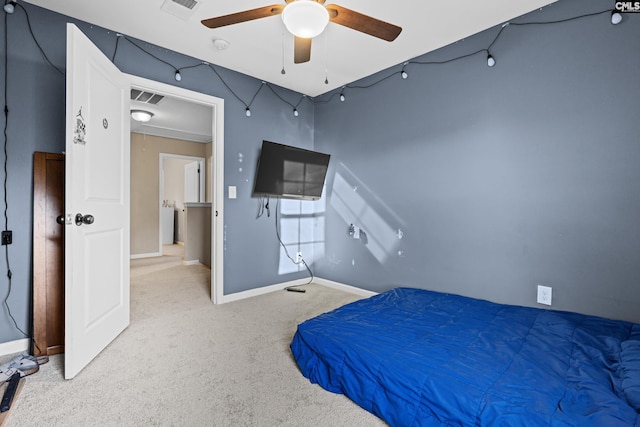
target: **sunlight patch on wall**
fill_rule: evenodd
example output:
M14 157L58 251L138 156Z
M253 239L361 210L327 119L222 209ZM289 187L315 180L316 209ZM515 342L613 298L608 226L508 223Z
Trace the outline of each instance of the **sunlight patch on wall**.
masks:
M350 224L354 224L367 234L366 247L382 265L391 255L396 253L402 236L399 232L400 228L393 228L381 214L385 214L392 220L399 221L399 217L389 208L385 205L341 163L341 169L335 176L332 190L331 205L345 222L345 236ZM382 206L378 210L373 207L374 203Z
M297 264L291 261L296 259L296 254L301 251L304 260L310 267L318 259L324 258L325 248L325 215L326 205L324 197L317 201L306 201L282 199L280 201L278 218L280 231L280 237L285 247L280 246L279 266L278 273L282 275L306 270L305 264L301 263Z

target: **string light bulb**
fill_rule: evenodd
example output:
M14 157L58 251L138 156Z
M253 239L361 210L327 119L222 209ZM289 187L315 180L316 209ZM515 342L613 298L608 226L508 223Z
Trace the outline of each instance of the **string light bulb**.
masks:
M489 53L488 52L487 59L487 64L489 67L493 67L496 63L495 58Z
M9 14L15 13L14 12L15 8L16 4L17 4L15 0L11 0L4 5L4 11Z
M181 74L179 70L176 70L175 75L175 77L174 75L176 81L181 81L182 79L182 78Z
M345 95L342 93L341 92L339 98L341 102L344 102L346 99Z
M401 72L400 74L402 79L406 79L408 78L408 74L405 70L405 67L409 64L408 60L407 62L404 62L402 66Z
M622 21L622 14L616 10L613 10L611 13L611 22L613 25L617 25L618 24Z
M245 111L245 115L248 117L251 117L251 111L249 107L247 106Z
M293 114L296 118L297 117L299 116L299 112L298 111L295 107L293 110Z

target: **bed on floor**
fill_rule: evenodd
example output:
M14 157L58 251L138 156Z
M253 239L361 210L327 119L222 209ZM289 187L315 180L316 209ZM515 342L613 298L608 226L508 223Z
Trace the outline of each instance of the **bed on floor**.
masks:
M331 392L344 394L362 407L394 426L640 426L640 325L573 313L506 305L454 295L409 288L396 289L350 304L300 323L290 347L303 375Z

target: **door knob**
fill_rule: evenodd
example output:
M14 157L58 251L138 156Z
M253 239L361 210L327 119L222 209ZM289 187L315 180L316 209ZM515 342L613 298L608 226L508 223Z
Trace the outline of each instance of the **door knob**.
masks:
M94 218L91 214L83 215L81 213L77 213L75 217L75 224L78 226L82 226L80 225L85 224L89 225L93 223L94 222Z
M60 215L56 218L56 222L61 225L64 225L65 221L64 215Z

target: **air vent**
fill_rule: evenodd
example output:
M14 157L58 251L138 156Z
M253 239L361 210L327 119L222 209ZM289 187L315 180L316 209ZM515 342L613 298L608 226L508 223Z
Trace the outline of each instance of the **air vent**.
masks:
M193 0L171 0L175 3L182 6L187 8L191 10L197 5L197 2Z
M165 0L160 9L182 20L187 21L190 19L200 4L198 1L192 0Z
M144 103L156 105L165 97L162 95L156 94L149 92L143 91L136 89L131 89L131 100L133 100Z

